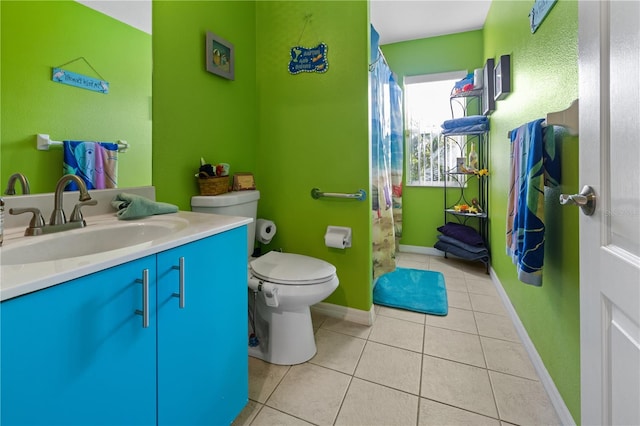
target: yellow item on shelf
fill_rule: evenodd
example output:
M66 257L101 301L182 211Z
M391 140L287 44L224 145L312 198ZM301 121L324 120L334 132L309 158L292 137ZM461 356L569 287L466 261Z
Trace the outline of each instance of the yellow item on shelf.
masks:
M474 170L473 173L479 178L482 176L488 176L489 174L488 170L485 168L478 170Z

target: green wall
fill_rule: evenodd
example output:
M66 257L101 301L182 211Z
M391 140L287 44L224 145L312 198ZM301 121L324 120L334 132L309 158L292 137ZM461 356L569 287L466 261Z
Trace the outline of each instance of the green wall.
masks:
M361 1L346 2L308 1L296 2L174 1L153 3L154 107L153 138L153 179L158 199L177 204L181 209L190 210L190 197L199 193L195 176L201 155L211 162L230 162L232 173L242 171L254 172L260 195L259 216L274 220L279 232L266 249L278 248L327 260L336 266L341 285L327 301L367 311L371 306L370 201L336 200L313 200L309 194L314 186L326 191L351 192L369 188L368 85L368 5ZM206 72L204 66L204 42L207 29L235 44L235 82ZM322 41L328 44L329 69L326 73L290 75L287 70L290 49L299 42L306 47ZM327 224L353 227L353 247L346 250L330 249L324 246L324 235ZM312 14L312 22L305 28L304 16Z
M497 58L504 54L511 54L512 92L506 99L497 102L497 108L491 117L490 229L493 267L573 417L579 424L580 418L579 276L579 236L578 221L579 209L560 207L558 197L560 193L578 193L578 137L561 137L562 185L545 193L545 215L546 237L543 283L541 289L517 281L515 267L505 253L506 210L509 174L509 143L506 132L526 122L546 116L546 113L562 110L578 97L578 7L576 1L559 0L535 34L530 33L528 17L532 2L493 1L484 28L484 56Z
M201 156L212 162L230 162L233 172L252 171L262 195L258 215L277 222L279 232L269 247L323 258L336 265L341 285L327 301L365 311L371 307L371 201L313 200L309 194L314 186L326 191L349 192L369 188L368 61L368 5L361 1L240 2L236 1L153 1L153 180L158 198L190 210L190 197L199 192L194 176ZM396 74L407 75L477 68L489 57L512 54L513 93L499 103L491 119L490 235L494 268L574 418L579 422L579 318L578 209L558 207L557 194L578 191L578 140L574 137L562 137L563 184L546 196L547 253L543 288L536 288L520 283L504 250L509 146L506 133L523 123L568 106L578 95L577 54L577 1L559 0L538 31L531 35L527 16L532 2L497 1L492 4L484 30L384 46L384 54ZM35 151L34 133L67 134L72 130L76 138L129 139L133 148L120 158L121 187L148 184L150 146L135 146L134 139L149 129L136 122L130 130L122 117L149 116L148 91L142 82L126 89L128 96L140 89L147 98L145 105L110 112L122 81L120 73L150 64L148 56L129 58L113 39L104 45L93 42L79 46L80 54L65 50L68 43L48 44L66 33L61 30L89 20L91 33L98 23L89 16L67 21L53 9L53 3L2 2L2 181L6 180L15 164L28 175L37 191L51 191L60 173L61 153ZM432 247L441 218L441 189L408 187L404 191L403 244ZM112 85L112 93L106 96L50 82L50 67L92 52L90 61ZM233 82L204 71L204 42L207 29L233 42L236 49L236 78ZM288 51L299 42L303 45L328 44L329 71L324 74L287 74ZM327 224L353 227L353 247L345 250L327 249L322 242ZM74 8L73 14L90 10L65 1L56 6ZM304 16L310 14L312 21L305 27Z
M492 249L492 267L501 282L574 419L580 421L579 285L578 209L561 208L557 200L560 193L574 193L578 191L578 139L558 128L562 159L562 185L558 188L548 189L545 195L546 252L543 286L539 288L521 283L517 278L515 267L505 252L506 211L509 175L509 161L510 145L506 132L527 122L566 108L578 96L577 29L577 1L560 0L535 34L530 33L528 15L533 2L493 1L483 30L386 45L381 48L393 71L402 76L441 72L482 67L487 58L497 58L504 54L511 54L512 92L506 99L497 102L496 111L491 115L490 152L490 245ZM431 247L436 239L436 227L442 223L442 188L405 187L403 195L403 235L402 244Z
M177 204L181 210L190 210L190 197L199 194L199 187L194 175L198 170L201 157L213 164L222 162L231 164L231 172L255 172L258 123L256 80L256 28L255 3L248 1L153 1L153 114L153 182L158 200ZM205 71L205 41L207 30L235 44L235 80L229 80Z
M282 248L286 251L313 256L328 261L336 266L341 285L326 301L362 310L369 310L372 303L371 278L371 203L369 197L364 201L327 199L313 200L309 194L314 186L329 192L355 192L361 188L369 192L368 47L369 18L367 1L274 1L257 3L257 77L260 137L258 138L256 180L261 193L259 215L275 221L278 227L276 236L268 248ZM290 49L299 43L306 48L316 46L321 41L328 45L328 72L320 74L314 73L289 74L287 67L290 57ZM347 226L353 229L353 246L344 250L326 248L324 244L324 234L328 225ZM306 27L304 17L310 14L312 19Z
M62 148L39 152L36 148L36 133L45 133L55 140L73 139L106 141L127 140L131 146L128 152L119 156L119 187L151 185L151 35L143 32L73 1L4 1L0 2L1 14L1 77L0 184L5 186L10 174L17 172L25 173L30 182L32 192L52 192L58 179L62 174ZM83 56L110 84L110 93L104 94L53 82L50 69L69 62ZM76 61L63 67L67 70L98 78L94 71L83 61Z
M480 68L484 65L483 48L483 32L479 30L456 34L384 45L381 49L392 71L397 74L398 80L402 82L405 76L439 73L464 70L471 73L476 68ZM437 227L443 226L443 189L439 187L404 186L403 191L403 235L400 244L415 246L432 247L437 240Z

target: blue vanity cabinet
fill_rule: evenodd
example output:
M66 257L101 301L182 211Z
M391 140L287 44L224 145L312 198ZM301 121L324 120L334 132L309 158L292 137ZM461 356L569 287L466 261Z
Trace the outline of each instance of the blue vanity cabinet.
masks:
M142 284L136 281L142 278L142 271L146 269L149 274L149 294L155 296L156 256L149 256L120 266L95 273L62 284L4 301L0 306L1 358L1 382L0 423L4 425L28 424L49 425L53 424L76 425L96 424L111 425L156 425L156 322L151 320L148 328L142 328L142 317L134 312L142 309ZM155 317L155 303L149 303L150 317Z
M248 394L247 309L247 225L158 254L157 284L158 370L158 425L230 424L247 403ZM184 306L180 307L180 274L184 274ZM183 259L182 272L179 259Z
M163 425L230 424L248 402L247 307L247 225L228 231L35 292L4 301L0 304L0 386L0 425ZM143 270L148 274L148 327L143 328ZM185 298L181 307L180 292Z

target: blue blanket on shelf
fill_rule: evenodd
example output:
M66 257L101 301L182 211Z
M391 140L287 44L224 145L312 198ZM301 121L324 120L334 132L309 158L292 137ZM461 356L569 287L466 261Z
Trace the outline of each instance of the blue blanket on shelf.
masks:
M441 126L444 129L449 129L467 126L480 125L484 124L488 126L489 121L487 116L482 115L473 115L447 120L444 121Z
M451 134L466 133L464 134L473 133L483 133L489 130L488 122L487 124L481 124L462 126L451 128L443 129L442 134L444 135Z
M469 251L462 248L458 245L451 244L443 241L439 240L434 244L434 248L435 248L443 252L452 254L457 257L468 260L479 260L484 262L489 260L488 250L484 249L478 252Z

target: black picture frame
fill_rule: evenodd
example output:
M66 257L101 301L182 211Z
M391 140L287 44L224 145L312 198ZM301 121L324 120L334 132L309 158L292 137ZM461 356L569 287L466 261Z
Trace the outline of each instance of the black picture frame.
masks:
M230 80L235 80L235 52L234 45L228 41L218 36L211 32L206 32L206 70L211 73L215 74Z
M494 99L497 101L506 98L511 91L510 64L510 55L502 55L498 61L495 67L494 74L494 91L495 89Z
M486 62L483 71L483 82L482 105L482 114L486 116L491 114L495 110L494 87L495 82L494 77L494 62L495 62L493 58L489 58Z

